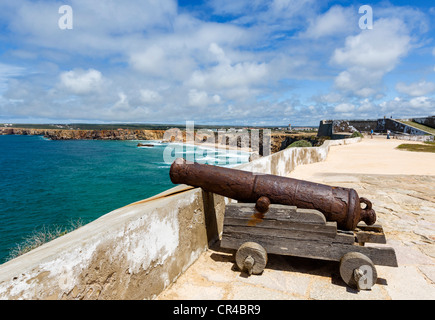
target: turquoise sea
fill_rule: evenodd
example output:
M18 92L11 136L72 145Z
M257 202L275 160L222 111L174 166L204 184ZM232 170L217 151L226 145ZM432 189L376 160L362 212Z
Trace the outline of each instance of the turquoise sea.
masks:
M52 141L39 136L22 136L8 135L0 137L0 263L5 262L12 248L36 231L53 226L70 226L72 222L88 223L109 212L126 205L152 196L174 186L169 177L170 163L166 163L163 156L165 151L166 157L185 157L194 151L197 159L203 158L208 164L214 164L210 159L221 159L215 164L226 166L248 162L249 154L240 152L200 148L187 148L160 143L156 141L144 141L60 140ZM154 144L154 147L137 147L138 142Z

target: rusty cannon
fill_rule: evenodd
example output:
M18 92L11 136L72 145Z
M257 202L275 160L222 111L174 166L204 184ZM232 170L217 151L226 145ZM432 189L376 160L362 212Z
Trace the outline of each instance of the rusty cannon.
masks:
M190 162L178 157L171 165L170 174L171 181L175 184L185 184L196 187L200 187L206 191L211 192L246 203L256 203L255 208L261 214L266 214L270 204L277 204L293 206L308 209L316 209L324 215L327 221L335 221L340 230L354 230L359 222L363 221L368 225L374 224L376 220L376 215L369 200L359 196L354 189L330 186L291 178L267 174L255 173L234 169ZM363 202L364 208L360 207Z

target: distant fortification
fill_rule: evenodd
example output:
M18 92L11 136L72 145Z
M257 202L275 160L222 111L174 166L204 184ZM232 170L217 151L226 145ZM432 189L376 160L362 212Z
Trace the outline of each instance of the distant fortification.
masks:
M319 137L324 136L330 137L332 139L341 139L349 137L354 131L364 132L368 133L372 130L376 133L387 133L388 130L398 138L409 140L419 140L424 141L429 140L433 140L433 135L431 133L404 123L399 120L390 118L383 118L381 119L353 120L321 120L319 125L318 134ZM429 127L435 128L435 116L430 117L409 119L404 120L406 121L412 121L423 124Z

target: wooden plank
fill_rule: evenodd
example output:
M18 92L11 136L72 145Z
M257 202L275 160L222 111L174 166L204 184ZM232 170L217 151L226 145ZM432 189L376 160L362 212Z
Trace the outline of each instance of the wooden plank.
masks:
M355 235L352 233L337 233L335 239L334 238L334 243L348 244L350 245L355 244L356 240Z
M306 214L305 210L301 210L296 216L297 211L296 207L273 205L271 215L268 214L262 218L253 219L252 212L255 212L253 208L254 204L238 204L229 208L229 213L224 216L224 226L223 233L230 232L238 232L252 234L274 236L281 238L294 239L329 240L334 239L334 241L346 244L351 244L355 242L355 238L353 232L346 232L349 234L337 234L337 232L344 233L343 231L337 230L336 222L326 222L323 215L317 211ZM306 216L310 222L316 221L321 223L306 223ZM287 212L292 212L294 215L290 219ZM282 217L283 211L286 211L286 216Z
M336 232L332 229L315 230L311 229L304 229L306 230L295 228L296 229L284 228L269 228L262 226L251 227L244 225L225 225L223 232L226 233L237 233L249 235L255 235L259 237L265 236L270 237L275 237L278 241L282 241L284 242L288 239L298 239L309 240L307 239L316 240L333 241L336 236Z
M386 244L386 238L384 234L379 234L374 232L360 231L356 231L355 233L357 240L357 242L362 243L373 243Z
M329 222L325 224L309 224L297 222L281 220L273 220L265 218L254 223L253 222L251 217L241 217L237 218L231 217L224 217L224 231L226 226L238 226L251 227L252 229L259 228L268 228L280 230L297 230L316 233L326 233L330 234L330 237L335 237L337 232L336 222Z
M282 221L273 221L265 220L259 224L252 226L247 224L247 219L230 218L226 217L223 229L223 233L230 232L241 232L249 234L264 234L263 229L267 229L269 231L265 231L269 235L273 235L279 238L284 238L283 241L287 238L294 239L306 239L318 240L322 239L345 244L351 244L355 243L355 236L353 232L348 232L344 233L337 229L335 222L328 222L324 225L306 224L297 223Z
M358 224L356 229L355 230L355 234L358 242L363 243L375 243L386 244L386 239L382 226L378 225L366 226L368 225Z
M261 236L236 233L224 233L221 242L223 248L237 249L245 242L252 241L258 243L264 247L268 253L320 259L324 260L339 261L347 252L359 252L369 257L375 265L381 265L397 267L397 261L394 249L390 248L366 247L362 246L322 241L306 240L300 240L288 239L284 241L275 237Z
M383 231L383 227L379 224L367 225L363 222L359 222L356 228L361 230L364 231L371 231L375 232L384 233Z
M316 210L312 209L301 209L294 206L291 206L275 204L270 205L267 213L263 214L258 213L255 209L255 204L251 203L232 203L226 205L225 216L232 217L253 217L251 218L260 220L264 219L277 220L294 221L306 223L325 224L326 220L323 214Z

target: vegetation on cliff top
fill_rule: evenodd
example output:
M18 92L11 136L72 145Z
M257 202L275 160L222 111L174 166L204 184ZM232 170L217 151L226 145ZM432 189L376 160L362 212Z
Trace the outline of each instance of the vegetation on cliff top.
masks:
M22 255L44 244L49 242L70 232L84 225L80 219L75 222L71 222L69 227L63 228L55 225L50 227L43 226L40 230L35 230L32 234L25 238L22 242L17 244L10 252L7 260L10 260Z
M300 140L296 141L289 145L287 148L291 148L304 147L312 147L312 145L309 141L305 140Z
M358 131L356 131L352 133L351 138L361 137L362 138L364 137L363 134L362 134Z
M424 142L424 144L402 144L397 147L397 149L402 150L418 152L431 152L435 153L435 142Z

